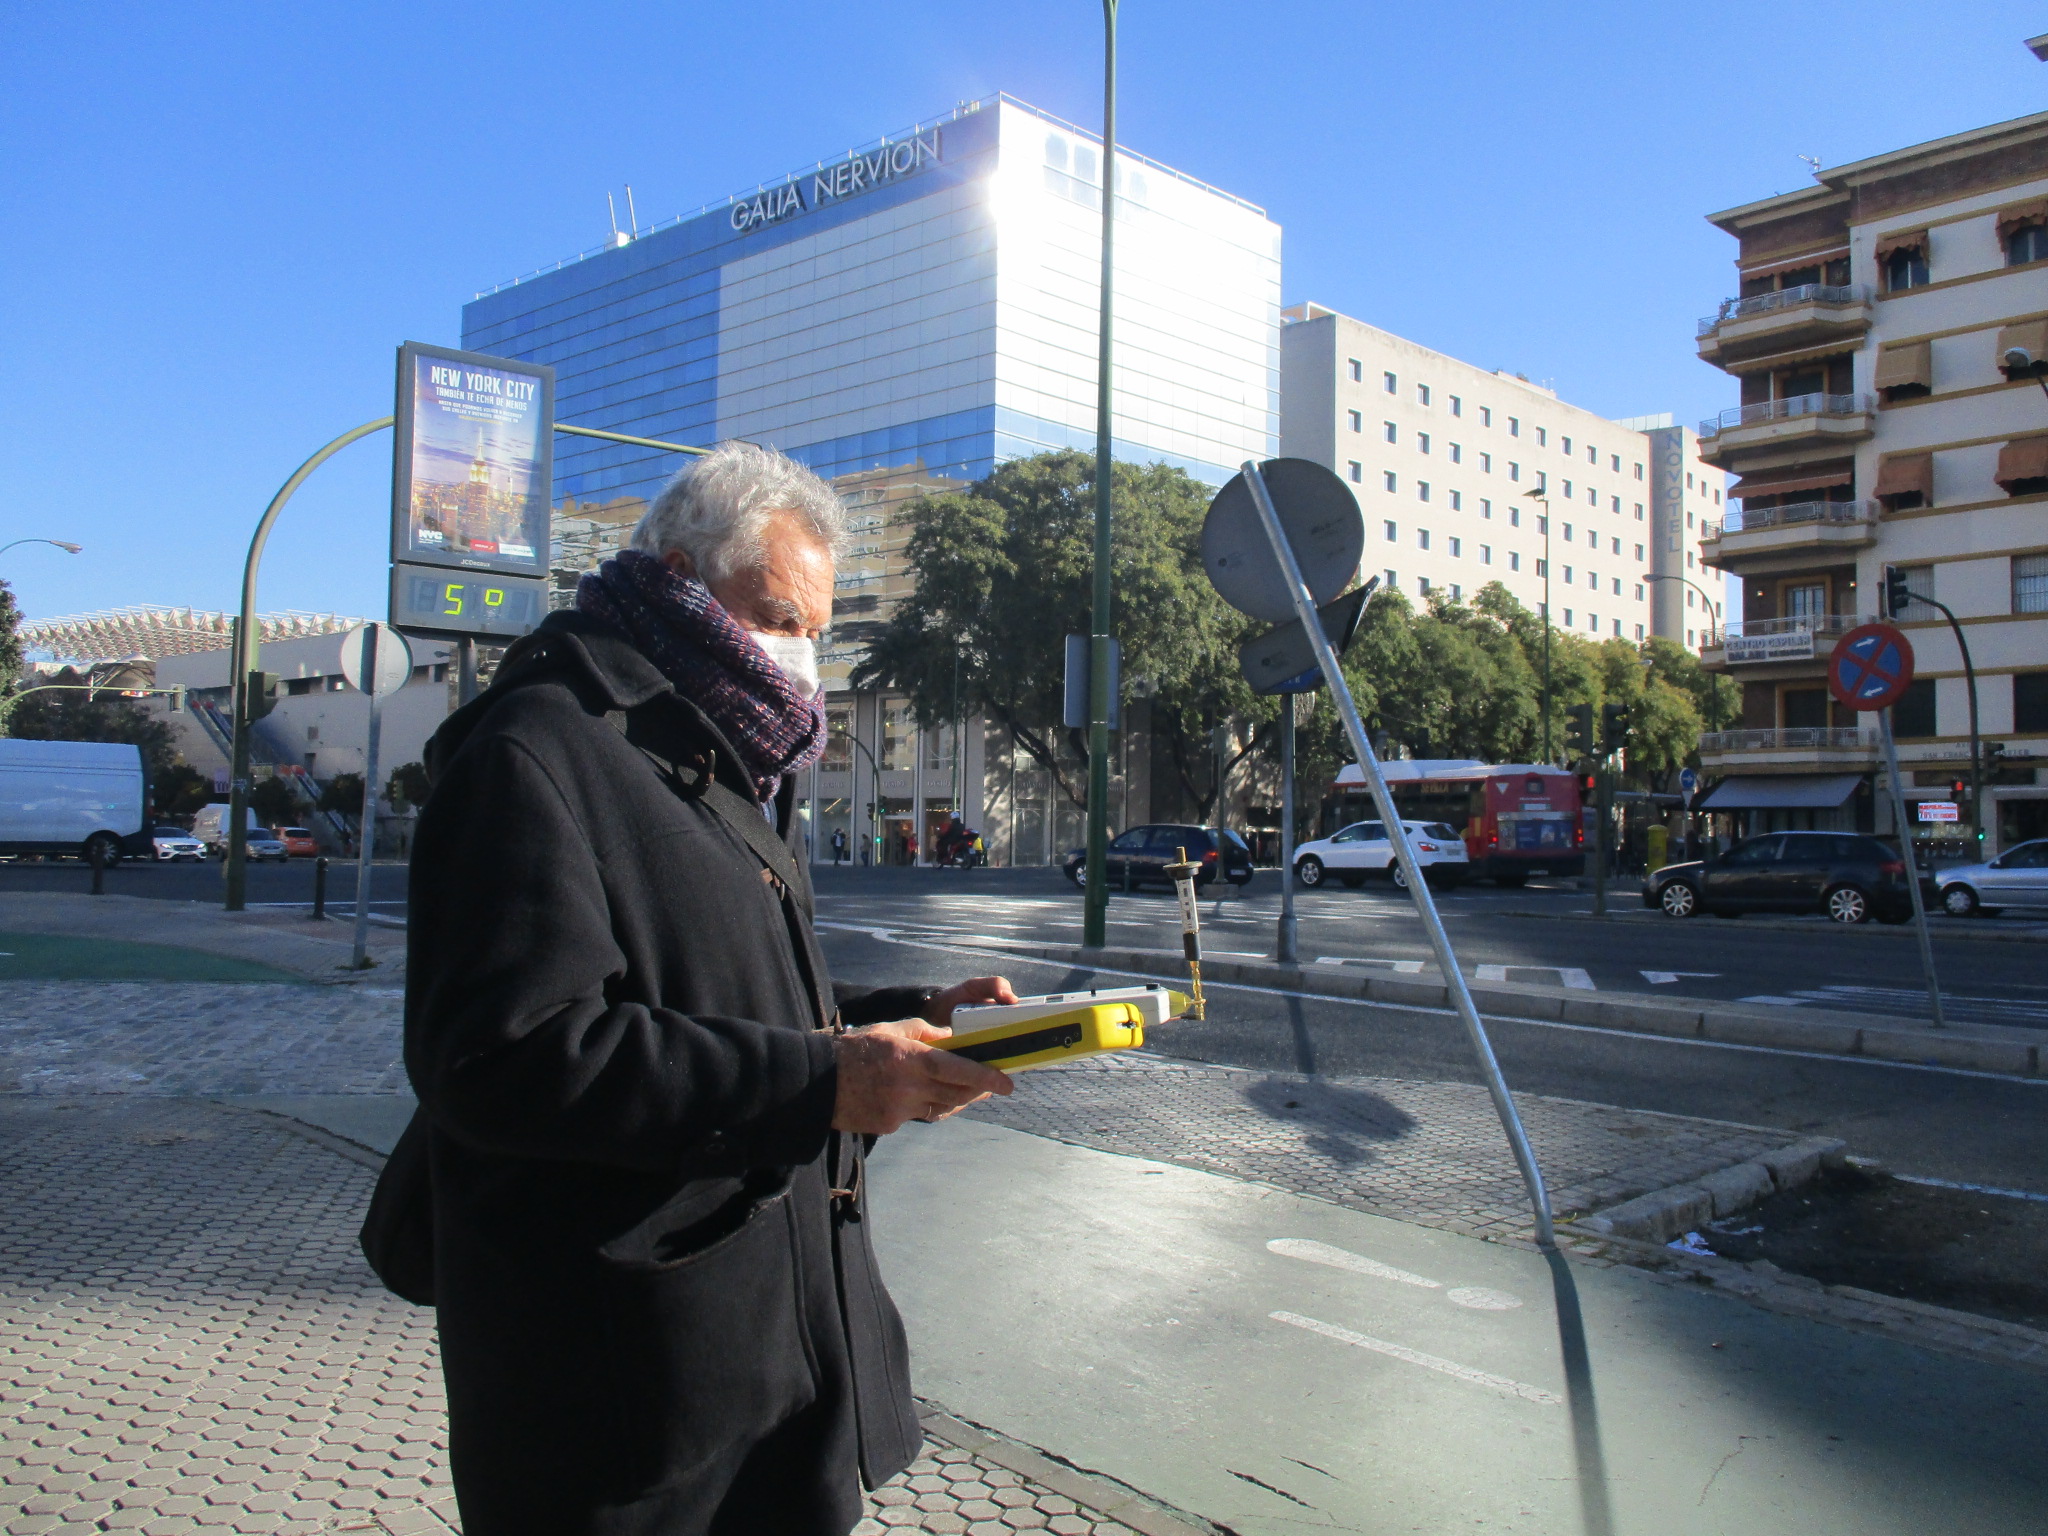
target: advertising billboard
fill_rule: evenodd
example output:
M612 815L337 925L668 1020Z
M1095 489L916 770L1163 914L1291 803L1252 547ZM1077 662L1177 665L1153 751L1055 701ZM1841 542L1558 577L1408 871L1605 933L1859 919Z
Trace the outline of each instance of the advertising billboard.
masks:
M554 373L551 367L407 342L399 349L397 386L391 558L395 564L429 565L511 576L545 577L548 570L552 467Z

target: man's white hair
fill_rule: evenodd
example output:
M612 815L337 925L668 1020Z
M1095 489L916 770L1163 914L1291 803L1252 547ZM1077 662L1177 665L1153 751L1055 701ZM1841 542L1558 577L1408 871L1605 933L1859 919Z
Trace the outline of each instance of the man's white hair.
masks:
M722 582L737 573L762 567L766 560L768 527L777 513L786 513L837 558L846 539L844 506L830 486L810 470L775 450L734 440L692 459L667 485L635 527L629 546L658 558L677 550L688 556L699 578L709 584Z

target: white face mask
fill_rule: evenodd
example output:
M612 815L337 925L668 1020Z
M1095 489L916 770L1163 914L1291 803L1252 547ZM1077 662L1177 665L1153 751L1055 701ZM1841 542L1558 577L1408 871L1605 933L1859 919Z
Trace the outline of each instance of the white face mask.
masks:
M787 636L753 632L751 637L781 669L800 696L808 700L817 694L821 685L815 644L809 637Z

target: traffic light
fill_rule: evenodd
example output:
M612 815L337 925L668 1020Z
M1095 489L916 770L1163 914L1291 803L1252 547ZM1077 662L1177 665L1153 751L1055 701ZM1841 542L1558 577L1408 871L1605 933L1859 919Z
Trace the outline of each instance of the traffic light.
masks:
M1590 756L1594 750L1593 706L1588 702L1569 706L1566 711L1567 724L1564 742L1568 756Z
M263 718L273 711L279 700L280 678L278 674L252 670L248 675L246 698L247 719L253 721Z
M1911 603L1906 572L1900 567L1887 565L1884 570L1884 612L1887 617L1899 618Z
M1980 772L1987 781L1998 770L2005 748L2003 743L1985 742L1980 745Z
M1601 708L1601 756L1611 755L1623 749L1631 726L1630 709L1628 705L1620 703L1606 703Z

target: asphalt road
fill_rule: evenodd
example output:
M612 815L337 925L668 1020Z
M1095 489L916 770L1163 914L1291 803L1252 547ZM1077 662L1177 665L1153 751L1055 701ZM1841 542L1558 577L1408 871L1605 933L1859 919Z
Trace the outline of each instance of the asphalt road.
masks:
M222 863L210 860L202 863L125 861L106 872L105 890L109 893L169 900L219 902L224 896ZM253 863L248 868L247 899L251 906L312 906L315 876L313 859L295 859L282 863ZM47 891L80 892L90 889L91 869L76 860L49 863L12 863L0 865L0 892ZM403 863L389 862L372 867L372 912L403 919L408 871ZM352 911L357 867L353 860L330 859L328 877L328 901L344 911Z

